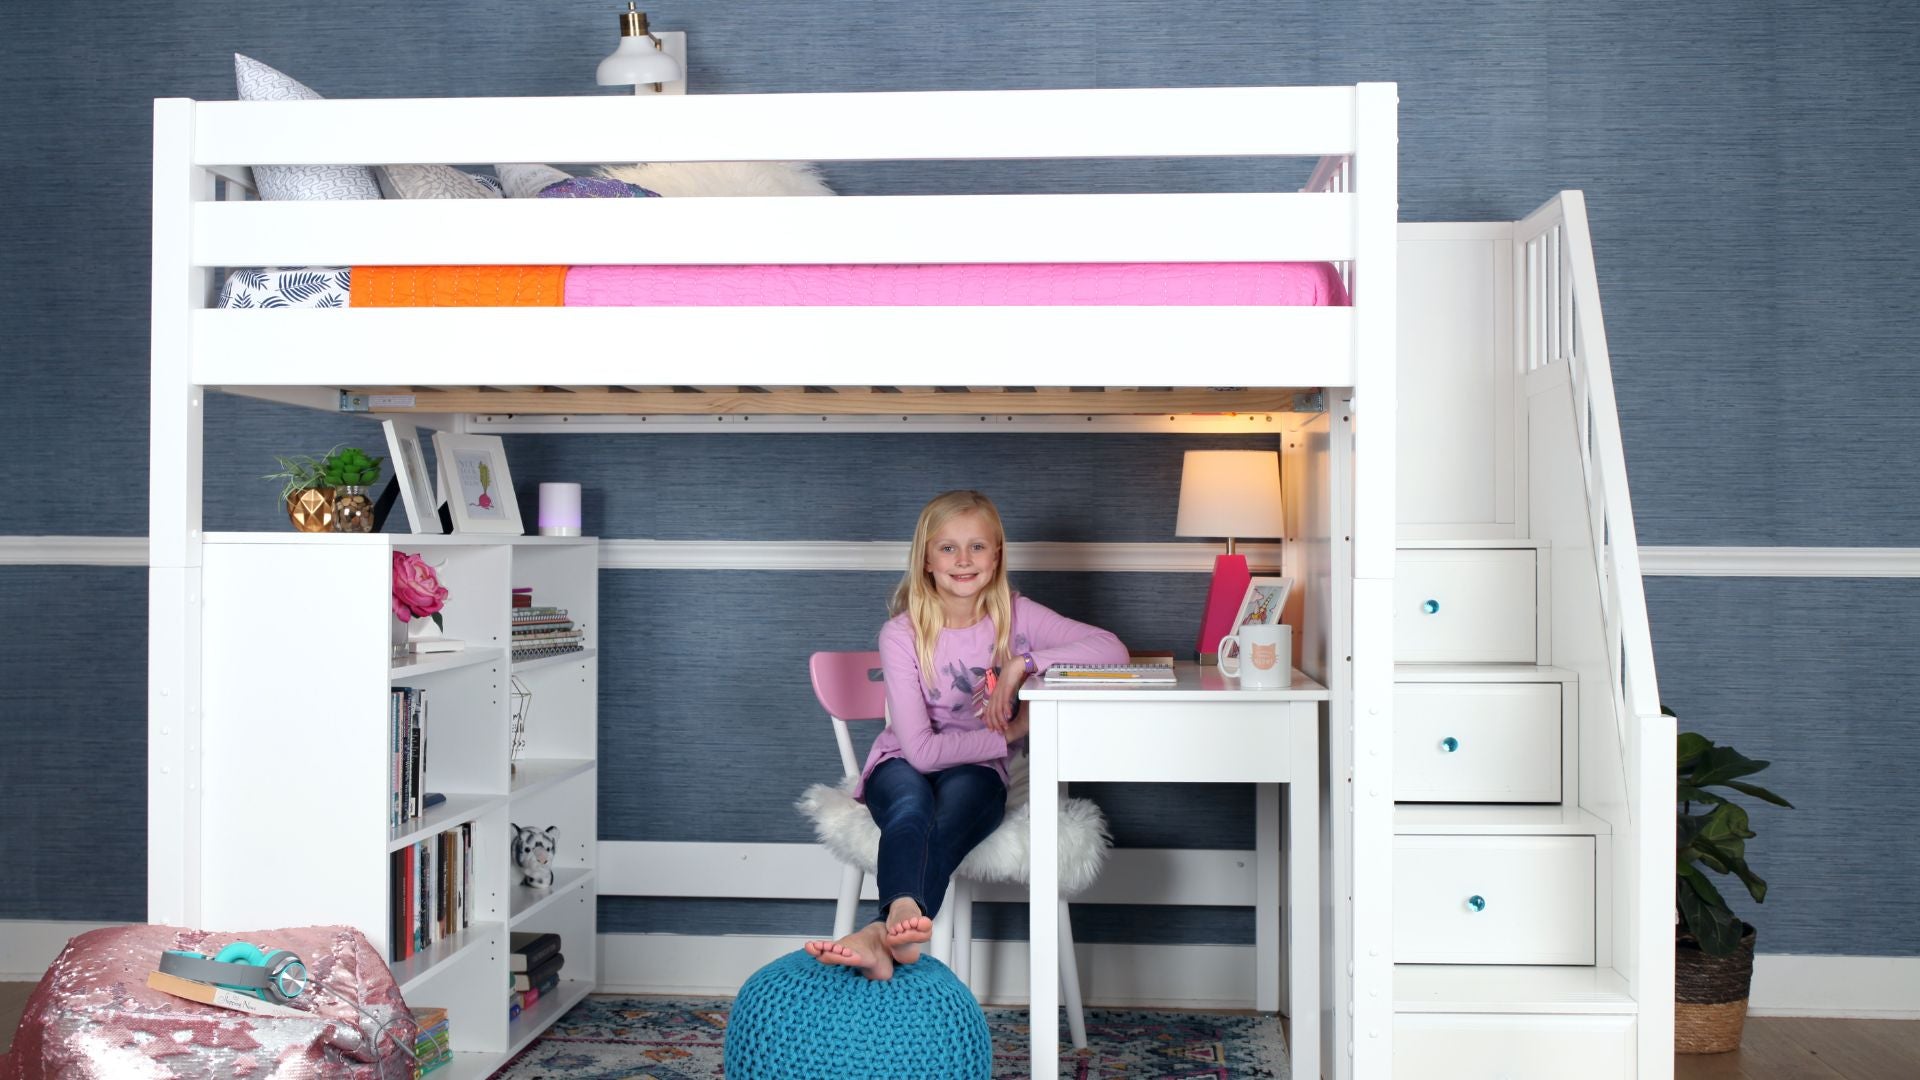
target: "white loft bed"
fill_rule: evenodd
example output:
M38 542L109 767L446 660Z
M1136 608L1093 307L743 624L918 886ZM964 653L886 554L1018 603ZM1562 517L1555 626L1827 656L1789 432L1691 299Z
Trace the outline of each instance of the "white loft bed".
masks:
M1391 864L1383 845L1355 846L1354 836L1391 836L1395 409L1397 101L1392 83L1337 87L236 103L158 100L155 114L151 480L149 919L194 925L205 875L221 873L199 836L202 393L210 388L338 412L344 397L393 394L426 425L468 429L512 415L522 430L658 430L676 418L803 417L814 431L883 423L965 427L1022 414L1056 426L1301 433L1281 443L1296 543L1286 544L1287 571L1304 584L1303 669L1330 688L1328 775L1352 781L1326 785L1321 1055L1333 1076L1386 1077L1391 1068L1392 950L1353 947L1354 928L1392 925ZM1333 261L1345 268L1351 307L984 307L412 309L248 312L212 309L216 267L309 265ZM1317 157L1309 189L1299 193L271 203L232 198L247 166L275 164L1196 157ZM1042 388L1032 393L888 392L953 382L952 371L992 388ZM668 395L697 355L703 393Z

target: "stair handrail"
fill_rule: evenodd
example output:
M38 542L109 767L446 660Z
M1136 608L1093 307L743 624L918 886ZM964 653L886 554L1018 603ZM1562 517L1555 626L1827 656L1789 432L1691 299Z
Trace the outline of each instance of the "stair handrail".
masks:
M1520 353L1525 372L1566 363L1573 400L1590 533L1600 587L1616 729L1624 751L1629 723L1660 715L1658 687L1610 361L1583 192L1563 191L1517 225L1516 245L1524 253Z

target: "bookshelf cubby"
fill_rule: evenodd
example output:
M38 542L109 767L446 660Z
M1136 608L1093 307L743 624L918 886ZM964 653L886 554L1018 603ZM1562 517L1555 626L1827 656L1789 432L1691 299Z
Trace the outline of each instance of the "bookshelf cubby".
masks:
M391 965L410 1005L446 1007L456 1056L446 1075L485 1077L589 992L596 983L598 647L598 541L592 538L499 537L470 535L214 533L205 536L201 613L204 647L200 833L204 860L197 884L205 928L238 930L317 924L350 924L391 957L390 855L464 823L473 825L471 925ZM462 652L392 657L391 562L394 550L424 553L448 591L444 635L466 642ZM429 700L423 789L446 794L446 801L397 826L391 822L389 694L403 685L423 689ZM558 933L567 959L560 986L510 1022L508 934L521 929ZM585 634L582 651L514 662L510 590L532 587L536 604L564 608ZM513 825L558 826L555 885L545 891L522 886L509 854ZM510 723L515 692L530 693L525 746L512 762Z

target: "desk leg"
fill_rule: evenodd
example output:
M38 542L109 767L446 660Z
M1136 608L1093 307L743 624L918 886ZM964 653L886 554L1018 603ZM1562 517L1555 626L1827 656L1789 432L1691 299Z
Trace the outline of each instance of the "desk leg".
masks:
M1059 706L1056 702L1030 701L1029 767L1030 789L1030 946L1029 950L1031 1067L1032 1080L1057 1080L1059 1003L1058 878Z
M1281 905L1280 785L1262 782L1256 785L1256 866L1255 941L1256 961L1255 1010L1262 1012L1274 1012L1283 1008L1280 972Z
M1320 936L1319 932L1320 892L1318 792L1318 708L1315 703L1303 702L1291 705L1294 771L1288 787L1288 925L1289 1011L1291 1039L1288 1046L1294 1080L1319 1080L1321 1067Z

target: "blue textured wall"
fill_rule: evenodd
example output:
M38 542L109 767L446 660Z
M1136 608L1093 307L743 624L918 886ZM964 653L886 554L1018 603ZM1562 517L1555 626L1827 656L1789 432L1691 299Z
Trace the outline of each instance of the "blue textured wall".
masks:
M794 5L650 3L654 24L691 31L696 92L1319 83L1391 78L1401 84L1403 219L1511 220L1563 186L1587 190L1642 540L1669 544L1909 544L1919 515L1909 398L1920 226L1905 204L1920 183L1915 9L1880 3L1707 2L1684 5L1438 0L1333 4L1232 0L1169 10L1133 0L963 5ZM145 528L149 100L156 96L231 97L231 51L245 51L336 97L592 94L591 67L610 45L615 5L449 4L218 5L201 1L145 6L124 19L63 5L0 5L0 157L10 201L0 229L0 454L32 496L0 502L0 534L140 535ZM1763 818L1755 857L1776 887L1762 919L1770 951L1914 953L1892 920L1915 882L1861 838L1898 849L1903 777L1920 756L1894 737L1914 671L1911 583L1694 581L1650 587L1664 696L1701 730L1776 761L1777 782L1802 809ZM0 696L10 750L0 757L0 865L28 868L0 888L0 917L136 918L141 905L143 575L129 569L0 569ZM1157 517L1058 507L1075 480L1103 467L1141 468L1168 493L1171 474L1134 440L1002 437L916 441L923 460L876 474L866 490L873 514L841 516L801 482L824 463L881 458L898 439L515 440L510 452L523 486L549 474L592 478L602 534L688 538L893 538L900 513L940 485L975 483L1002 495L1019 539L1168 539L1171 495ZM834 165L829 177L845 192L1124 190L1288 187L1296 171L1234 163L1149 163ZM377 439L371 424L216 398L208 400L208 527L275 528L270 453ZM1038 575L1028 586L1044 600L1093 609L1131 635L1178 645L1182 631L1134 576ZM1151 796L1116 789L1101 796L1135 843L1183 842L1239 826L1233 788L1164 816ZM608 817L607 836L790 834L779 808L677 827L635 806ZM873 576L773 575L778 596L831 607L835 639L870 632L856 587ZM698 588L698 575L607 574L608 622L627 617L636 660L647 641L643 598ZM710 925L711 906L610 900L609 929ZM1236 913L1182 915L1179 939L1242 940ZM817 923L803 905L768 905L746 920L782 932ZM751 717L793 715L790 687L737 703ZM1054 480L1025 470L1034 445L1069 456ZM1122 914L1099 934L1152 938L1154 921ZM615 725L625 662L608 658L608 725ZM759 583L736 575L714 603L743 606ZM699 493L722 481L750 495L711 509ZM639 753L610 737L609 760Z

